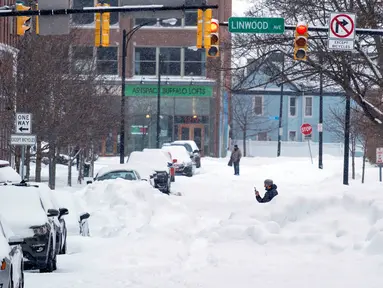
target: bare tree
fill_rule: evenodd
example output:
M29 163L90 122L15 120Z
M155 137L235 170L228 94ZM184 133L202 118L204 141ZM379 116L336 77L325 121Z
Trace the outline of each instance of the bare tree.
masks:
M241 135L243 139L243 152L246 157L246 140L250 137L254 136L261 132L269 132L275 130L277 126L270 124L269 120L263 116L256 115L252 104L253 102L253 96L247 95L237 95L232 98L232 111L233 121L240 131Z
M331 91L345 92L360 106L363 112L373 124L380 125L383 121L383 113L368 101L366 96L373 89L383 87L383 38L378 36L360 35L356 41L354 53L329 51L327 45L327 33L310 31L309 42L310 51L308 61L293 61L293 40L292 33L288 32L282 35L260 35L254 34L237 35L232 46L236 59L246 58L252 58L259 63L276 51L284 53L287 59L286 64L285 75L292 82L302 82L315 84L318 73L322 70L328 80L327 84L332 86ZM299 21L305 21L311 26L326 26L331 11L347 11L357 13L358 27L379 29L383 25L382 6L375 0L358 1L350 0L340 2L335 0L307 0L303 1L289 0L266 0L258 2L248 14L249 16L283 15L287 24L295 24ZM240 70L251 64L236 63L236 71ZM257 83L253 86L261 87L266 83Z

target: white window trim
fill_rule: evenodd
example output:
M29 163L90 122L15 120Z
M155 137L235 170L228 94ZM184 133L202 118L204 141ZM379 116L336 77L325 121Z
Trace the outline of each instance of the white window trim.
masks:
M296 112L298 112L297 105L298 107L297 102L297 96L289 96L288 99L288 114L289 118L296 118L298 113ZM290 102L291 104L290 100L291 98L295 98L295 115L291 115L290 109L291 107Z
M297 142L298 135L296 130L288 130L288 134L287 137L288 137L287 141L292 142ZM290 132L295 132L295 141L291 140L290 139Z
M253 96L252 105L252 110L254 115L257 116L264 116L264 96L262 95L255 95ZM261 106L262 110L261 114L256 114L255 111L255 101L256 97L261 97L261 104L262 102Z
M313 96L304 96L303 111L304 118L312 118L314 113L313 110L314 112L314 100ZM311 115L307 115L306 112L306 102L307 98L311 98L312 99L311 102L312 103L311 110Z

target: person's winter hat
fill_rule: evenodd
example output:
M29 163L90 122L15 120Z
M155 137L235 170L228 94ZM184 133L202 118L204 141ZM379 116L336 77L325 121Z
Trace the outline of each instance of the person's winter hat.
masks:
M268 186L272 186L273 184L273 180L269 179L266 179L264 182L265 185Z

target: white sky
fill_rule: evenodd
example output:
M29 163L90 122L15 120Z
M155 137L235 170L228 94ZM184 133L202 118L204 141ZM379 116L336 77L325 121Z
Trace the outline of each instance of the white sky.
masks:
M235 16L244 16L244 13L251 7L251 3L255 1L253 0L232 0L232 10L233 8L232 15Z

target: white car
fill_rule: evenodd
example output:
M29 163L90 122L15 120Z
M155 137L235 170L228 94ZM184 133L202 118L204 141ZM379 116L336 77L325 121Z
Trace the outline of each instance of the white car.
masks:
M195 170L196 166L195 162L192 160L190 155L184 146L173 145L171 146L163 146L162 149L166 151L171 153L173 159L173 165L175 168L175 172L179 174L185 175L189 177L191 177L195 174Z
M139 173L135 170L124 164L118 164L116 165L112 165L102 168L99 170L94 178L94 181L100 181L116 179L123 179L131 181L140 181L141 177ZM88 184L92 183L92 181L87 181L87 185Z
M24 275L23 254L22 249L20 245L24 243L24 239L20 237L17 237L9 227L4 218L0 217L0 267L1 265L0 274L0 287L9 288L7 287L12 287L24 288Z
M172 164L169 160L169 157L162 151L147 151L135 151L131 153L127 161L128 165L132 167L139 172L142 178L149 180L151 185L159 190L164 193L170 194L171 180L171 173L170 171Z
M193 159L196 163L196 167L199 168L201 167L201 154L200 150L194 140L178 140L171 143L169 144L172 145L182 145L186 148L190 155L191 156L193 156Z
M0 183L3 182L9 182L20 183L21 181L21 176L11 167L9 162L8 161L0 160Z

